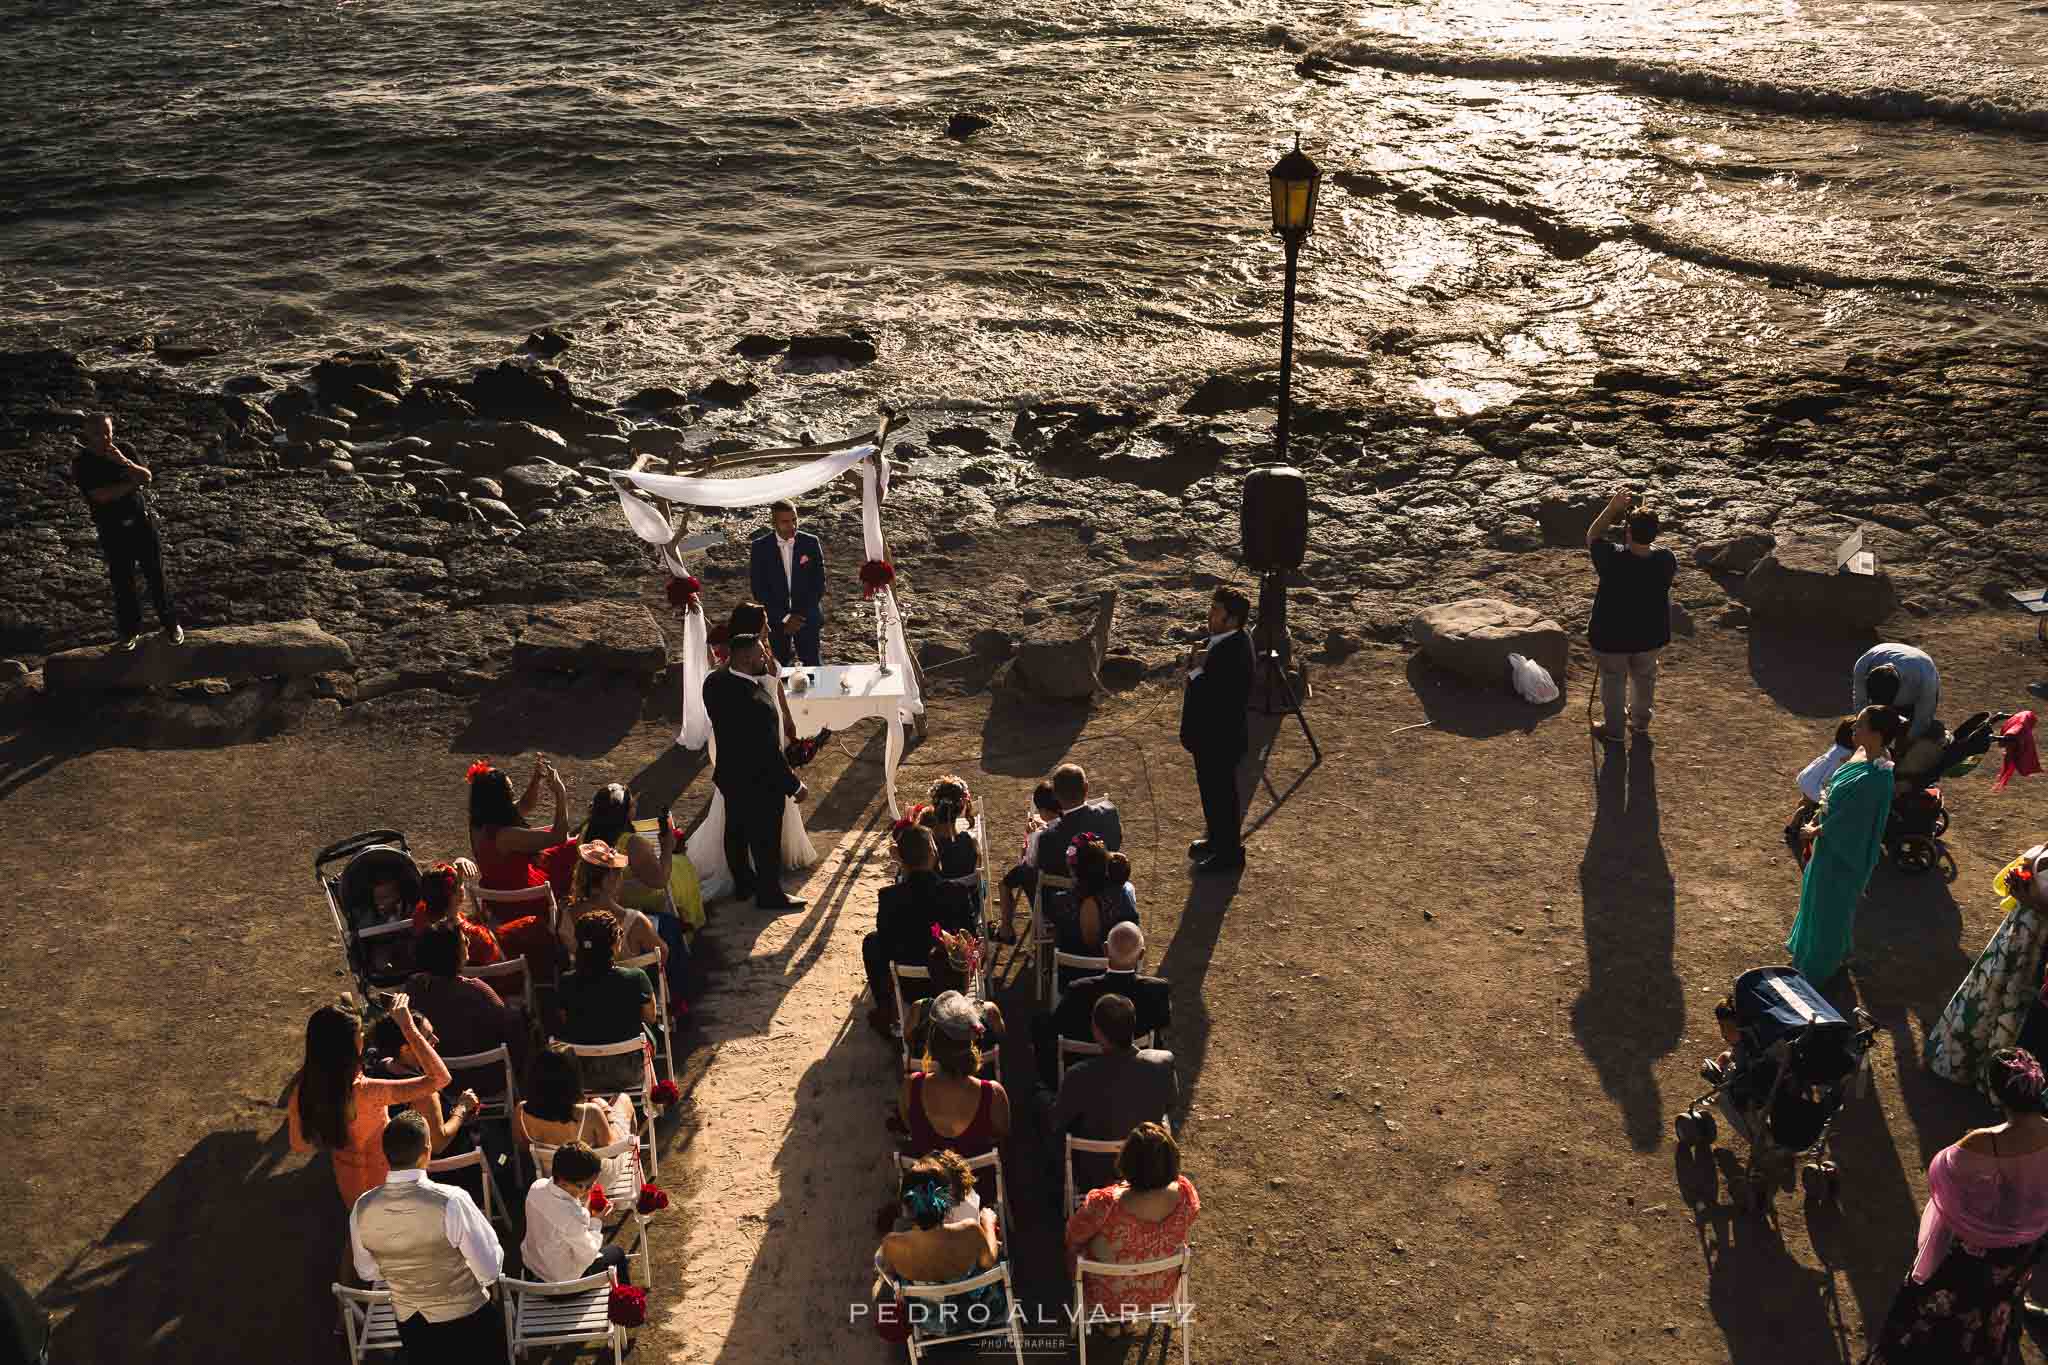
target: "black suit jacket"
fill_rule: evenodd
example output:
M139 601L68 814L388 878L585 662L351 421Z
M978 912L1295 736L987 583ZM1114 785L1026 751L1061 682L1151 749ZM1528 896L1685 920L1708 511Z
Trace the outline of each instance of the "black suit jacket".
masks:
M933 922L954 933L974 927L975 903L967 888L952 886L930 871L910 873L903 882L883 888L878 895L876 931L892 962L914 966L925 965L936 941L929 930Z
M1240 757L1249 747L1247 712L1255 660L1249 634L1240 629L1212 647L1199 676L1189 679L1184 695L1180 732L1181 745L1191 753Z
M1135 1032L1140 1035L1169 1027L1171 1020L1170 985L1164 978L1112 971L1079 979L1063 990L1054 1021L1058 1036L1086 1042L1092 1038L1092 1012L1097 1000L1104 994L1121 994L1132 1000L1135 1008Z
M703 694L717 748L714 784L732 802L769 796L792 796L802 784L784 757L781 716L774 697L755 681L722 668L712 672L705 680Z
M773 529L753 539L750 550L750 585L755 599L768 608L772 630L779 631L785 615L800 615L810 626L822 626L821 602L825 586L822 544L815 535L799 530L794 537L791 574L786 576Z
M1102 839L1109 852L1121 851L1121 815L1112 803L1105 800L1089 802L1064 813L1050 834L1039 838L1038 870L1063 877L1070 875L1066 857L1073 839L1083 833L1093 833Z

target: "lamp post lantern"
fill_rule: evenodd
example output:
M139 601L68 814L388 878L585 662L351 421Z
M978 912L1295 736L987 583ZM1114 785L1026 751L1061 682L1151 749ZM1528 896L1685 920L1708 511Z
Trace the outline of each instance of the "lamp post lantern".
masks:
M1276 464L1287 463L1291 409L1291 378L1297 269L1300 247L1313 229L1322 170L1300 150L1300 134L1296 132L1295 145L1269 172L1273 230L1283 241L1285 255L1281 363L1276 434Z

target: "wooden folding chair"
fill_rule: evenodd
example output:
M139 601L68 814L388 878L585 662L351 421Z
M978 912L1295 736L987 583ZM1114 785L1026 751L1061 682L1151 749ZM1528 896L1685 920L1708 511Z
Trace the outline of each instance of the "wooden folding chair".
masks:
M657 1026L658 1046L667 1079L676 1080L673 1043L674 1021L671 1011L671 995L660 952L651 951L633 957L614 960L614 966L641 968L650 977L655 991L660 1022Z
M530 1353L567 1345L609 1345L614 1365L623 1365L626 1330L609 1320L610 1293L617 1285L617 1273L608 1266L603 1273L560 1283L530 1281L507 1275L498 1282L503 1288L508 1353L515 1363Z
M1070 1218L1080 1206L1088 1191L1077 1189L1073 1158L1077 1153L1115 1157L1120 1154L1124 1144L1124 1139L1106 1140L1083 1139L1067 1134L1064 1138L1063 1168L1064 1176L1065 1215Z
M376 1352L398 1352L403 1351L389 1289L376 1288L364 1290L334 1282L331 1289L341 1308L343 1330L352 1365L360 1365L366 1355Z
M929 968L921 965L907 965L891 962L890 967L895 1018L893 1028L907 1064L910 1055L908 1008L908 1000L914 997L907 996L903 986L904 981L921 981L929 984L931 978Z
M505 1124L508 1142L513 1154L515 1181L523 1188L525 1181L519 1147L512 1133L512 1116L517 1109L518 1099L515 1069L508 1045L501 1045L485 1052L456 1056L444 1056L442 1060L459 1081L463 1072L495 1066L501 1066L504 1080L502 1093L496 1096L480 1095L480 1106L474 1118L478 1122L496 1122Z
M896 1298L913 1323L906 1343L911 1365L916 1365L922 1356L940 1346L979 1339L1008 1338L1017 1365L1024 1363L1019 1312L1015 1312L1015 1300L1007 1255L988 1270L969 1279L941 1284L924 1284L901 1279L888 1269L877 1251L874 1270ZM943 1301L993 1284L1003 1286L1005 1309L979 1322L955 1309L950 1316L958 1316L963 1330L949 1331L943 1325L951 1319ZM916 1325L919 1315L937 1319L941 1326L928 1330ZM921 1315L913 1310L913 1303L925 1305Z
M552 886L545 883L539 886L514 890L496 890L479 887L477 893L480 906L493 926L531 914L539 916L552 934L559 939L563 937L560 910Z
M1088 1357L1088 1323L1083 1288L1083 1275L1130 1278L1177 1271L1169 1322L1157 1314L1135 1320L1145 1322L1148 1337L1151 1325L1164 1325L1169 1332L1178 1329L1183 1350L1183 1365L1191 1365L1192 1310L1188 1290L1191 1250L1186 1244L1169 1257L1138 1263L1111 1263L1082 1258L1078 1260L1074 1276L1073 1319L1079 1339L1079 1361L1085 1365Z
M637 1212L642 1179L637 1139L627 1138L593 1151L603 1164L599 1180L612 1204L632 1210L627 1219L633 1229L631 1240L619 1242L628 1258L638 1262L639 1284L652 1286L651 1251L647 1219ZM533 1142L528 1144L538 1178L551 1178L553 1158L559 1149L556 1145Z
M642 1166L650 1175L658 1172L658 1158L654 1120L654 1109L649 1092L647 1069L643 1066L637 1073L640 1078L637 1083L621 1090L633 1100L641 1136ZM605 1059L631 1053L640 1053L646 1046L644 1038L635 1038L611 1044L578 1044L561 1042L551 1039L549 1045L561 1047L574 1054L580 1060Z

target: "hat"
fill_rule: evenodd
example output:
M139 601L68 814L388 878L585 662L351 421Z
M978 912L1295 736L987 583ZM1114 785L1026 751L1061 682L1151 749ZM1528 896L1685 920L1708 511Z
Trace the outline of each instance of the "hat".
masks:
M2021 855L2022 864L2037 874L2048 874L2048 842L2034 846Z
M983 1030L980 1011L973 1002L957 990L947 990L934 998L929 1008L930 1025L954 1041L969 1041L979 1036Z
M615 869L625 868L628 864L628 858L625 852L614 848L604 840L593 840L578 846L578 855L584 862L597 866Z

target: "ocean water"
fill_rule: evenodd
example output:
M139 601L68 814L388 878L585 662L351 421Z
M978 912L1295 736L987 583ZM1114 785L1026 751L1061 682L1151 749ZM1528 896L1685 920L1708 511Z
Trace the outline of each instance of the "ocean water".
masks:
M1682 368L1734 357L1799 368L1849 353L1957 342L2038 345L2048 336L2048 3L1863 0L1395 0L1357 5L1246 0L1035 0L995 7L944 0L750 0L749 4L507 0L0 0L0 344L66 344L112 359L111 341L142 332L224 350L184 371L201 382L346 346L391 346L433 370L496 360L540 324L570 325L581 340L558 364L598 393L744 373L765 389L741 420L841 420L876 404L999 414L1039 396L1142 400L1275 362L1281 253L1266 229L1265 170L1297 132L1330 176L1301 276L1301 382L1332 395L1400 394L1467 411L1534 389L1566 390L1618 360ZM881 361L849 375L801 376L727 355L737 335L855 326L876 334ZM942 134L960 109L995 120L964 144Z

